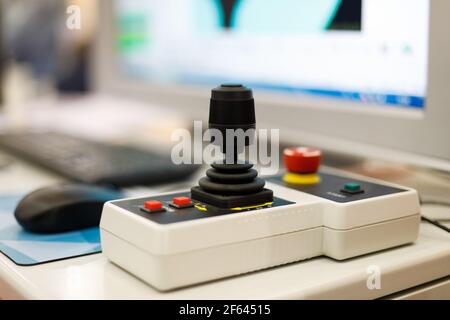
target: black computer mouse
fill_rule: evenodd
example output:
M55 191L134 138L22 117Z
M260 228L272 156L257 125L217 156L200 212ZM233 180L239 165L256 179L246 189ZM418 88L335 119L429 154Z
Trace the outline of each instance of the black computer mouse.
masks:
M53 186L42 188L32 192L24 197L19 203L15 211L15 217L18 222L25 230L36 233L57 233L78 230L99 225L103 206L104 203L111 200L119 199L124 196L117 190L81 184L59 184Z

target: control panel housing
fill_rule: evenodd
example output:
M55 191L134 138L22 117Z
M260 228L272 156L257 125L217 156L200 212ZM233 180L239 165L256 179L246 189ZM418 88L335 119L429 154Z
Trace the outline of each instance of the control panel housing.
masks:
M159 290L168 290L240 274L324 255L337 260L342 260L413 242L417 239L420 220L420 208L418 195L415 190L322 167L318 174L319 184L295 185L284 182L283 174L267 178L266 188L273 191L274 199L272 203L263 203L253 206L222 209L190 199L190 193L186 191L149 197L111 201L105 204L100 227L103 252L113 262Z

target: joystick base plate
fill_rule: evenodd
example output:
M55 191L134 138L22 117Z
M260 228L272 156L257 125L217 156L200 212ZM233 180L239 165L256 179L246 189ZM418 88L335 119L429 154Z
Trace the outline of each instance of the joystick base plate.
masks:
M251 194L239 195L221 195L209 193L203 190L199 186L191 188L191 194L192 198L199 201L203 203L209 204L221 208L227 208L244 207L258 205L262 205L273 202L273 191L268 189L264 189L256 193Z

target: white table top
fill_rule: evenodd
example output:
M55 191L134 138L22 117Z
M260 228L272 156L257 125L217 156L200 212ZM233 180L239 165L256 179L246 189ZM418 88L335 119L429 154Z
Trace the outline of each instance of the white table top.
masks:
M439 229L426 223L422 223L418 241L414 244L401 247L340 262L323 257L257 272L165 293L159 292L108 261L102 254L98 254L30 267L17 266L0 253L0 298L73 299L272 299L331 298L335 299L360 298L378 298L450 275L450 235ZM0 192L19 190L57 181L59 178L20 164L0 171ZM367 290L366 282L368 277L367 268L374 265L381 269L381 290ZM428 207L423 210L431 214L437 210L450 216L450 209L433 207Z

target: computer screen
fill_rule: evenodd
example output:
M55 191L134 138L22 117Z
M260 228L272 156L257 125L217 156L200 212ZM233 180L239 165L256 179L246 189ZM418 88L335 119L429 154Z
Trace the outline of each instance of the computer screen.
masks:
M215 85L222 82L244 83L251 87L297 95L345 100L356 102L358 107L366 105L419 110L424 109L426 104L428 62L429 0L213 0L154 0L150 1L134 0L115 0L115 20L120 71L127 75L158 83Z

